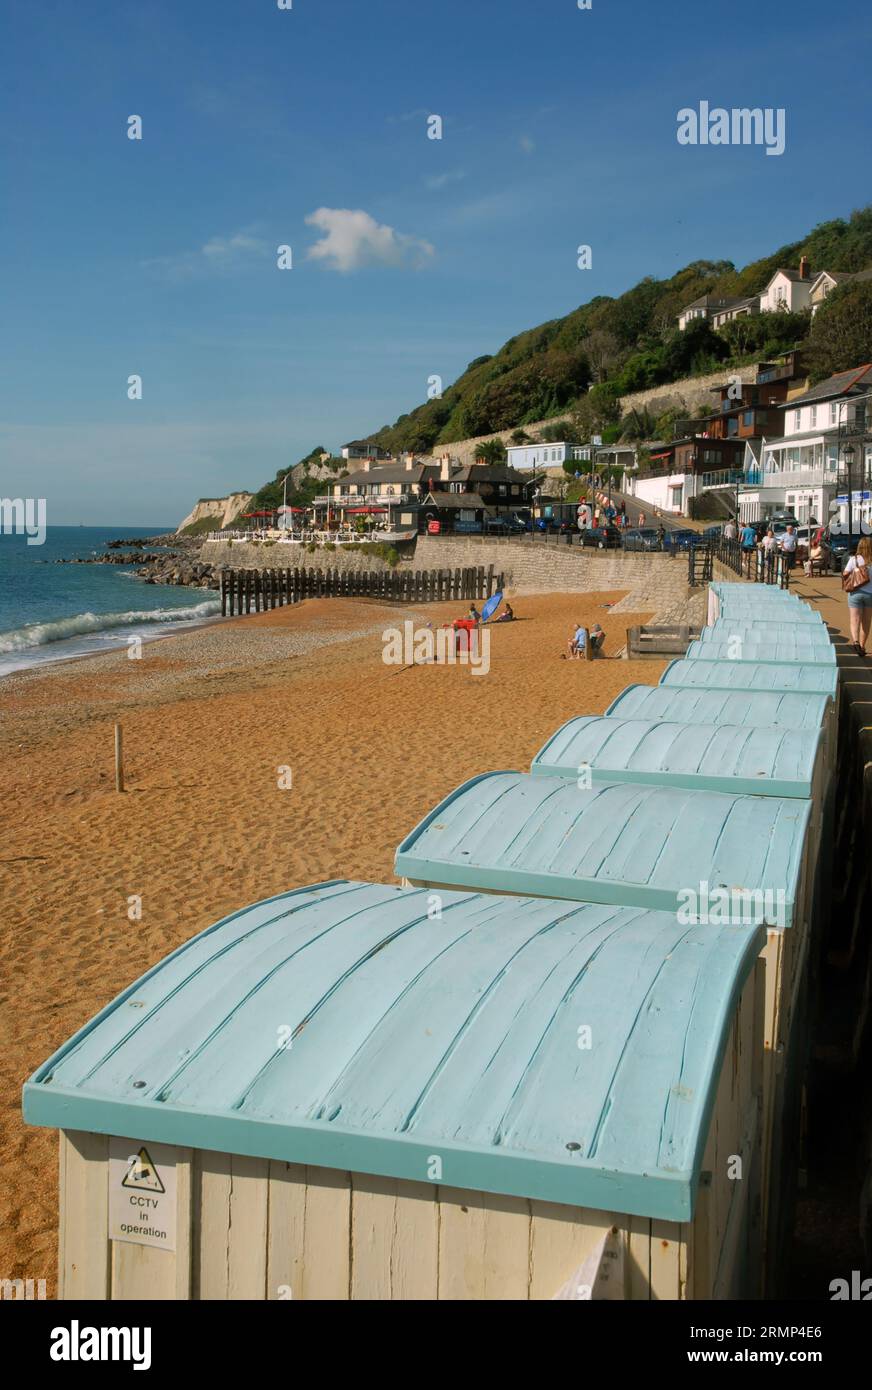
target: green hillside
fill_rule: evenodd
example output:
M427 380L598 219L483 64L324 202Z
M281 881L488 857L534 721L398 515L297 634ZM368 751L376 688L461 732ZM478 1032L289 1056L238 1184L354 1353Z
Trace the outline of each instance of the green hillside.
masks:
M648 277L617 298L598 296L565 316L526 331L509 340L495 355L476 358L438 400L428 401L369 437L395 452L406 449L429 453L435 446L563 414L595 383L601 400L655 386L803 345L811 330L809 314L771 314L735 321L716 334L703 320L679 334L675 323L680 310L702 294L737 296L761 291L779 266L797 268L802 255L807 256L813 272L823 269L851 272L872 267L872 206L853 213L848 221L838 219L820 224L805 239L783 246L769 256L738 270L730 261L695 261L665 281Z

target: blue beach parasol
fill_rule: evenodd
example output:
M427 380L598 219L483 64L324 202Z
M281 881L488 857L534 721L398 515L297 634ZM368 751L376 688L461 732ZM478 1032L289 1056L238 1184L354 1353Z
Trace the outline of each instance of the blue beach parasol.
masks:
M497 610L502 600L502 591L498 591L489 598L483 606L481 613L482 621L486 623Z

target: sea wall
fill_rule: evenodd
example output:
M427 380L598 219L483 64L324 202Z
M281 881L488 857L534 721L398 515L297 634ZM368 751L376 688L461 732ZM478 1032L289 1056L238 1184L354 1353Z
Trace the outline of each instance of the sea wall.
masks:
M688 587L686 558L650 552L600 551L538 540L501 540L446 536L419 538L414 561L416 568L430 569L493 565L496 573L504 573L506 586L514 594L558 592L627 592L612 611L645 612L656 614L660 622L690 621L697 611L704 612L705 597Z
M338 548L331 551L321 547L311 553L304 546L283 544L267 545L248 542L204 542L200 549L198 558L203 562L217 566L224 565L234 568L254 568L259 569L300 567L318 569L380 571L389 568L383 558L357 551L349 551ZM404 547L411 557L412 547Z

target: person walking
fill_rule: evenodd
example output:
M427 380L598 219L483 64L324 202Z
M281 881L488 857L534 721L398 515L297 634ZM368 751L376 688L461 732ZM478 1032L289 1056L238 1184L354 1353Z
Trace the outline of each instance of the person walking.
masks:
M726 523L723 530L723 539L729 541L735 541L737 538L737 529L735 521L731 518Z
M795 528L791 525L788 525L781 539L781 550L785 557L785 561L788 571L792 570L795 562L797 543L797 536Z
M856 654L863 657L867 655L866 647L872 622L872 537L864 536L859 541L855 554L848 559L842 574L842 584L847 594L851 637L851 644Z
M754 550L757 542L757 538L756 531L749 521L743 527L741 534L741 546L743 551L748 552Z

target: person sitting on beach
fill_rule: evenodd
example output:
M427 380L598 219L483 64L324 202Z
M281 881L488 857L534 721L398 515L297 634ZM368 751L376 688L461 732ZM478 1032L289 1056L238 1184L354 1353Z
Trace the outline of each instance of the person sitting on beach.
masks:
M585 654L585 650L588 638L587 630L582 624L577 624L567 643L569 658L575 658L582 659Z
M508 601L506 601L503 608L503 612L497 617L496 621L499 622L514 621L514 613L512 608Z
M593 625L590 636L592 657L596 657L600 654L604 645L606 634L598 623Z
M474 602L473 602L470 607L469 611L467 615L468 620L477 622L481 622L481 616Z

